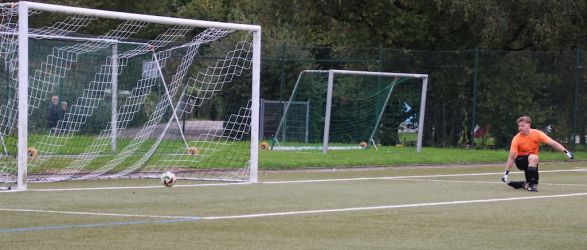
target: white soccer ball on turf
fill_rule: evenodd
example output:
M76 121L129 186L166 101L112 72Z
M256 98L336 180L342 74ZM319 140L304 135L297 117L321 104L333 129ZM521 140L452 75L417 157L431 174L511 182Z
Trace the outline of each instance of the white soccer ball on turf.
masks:
M164 173L163 173L160 177L162 184L167 187L171 187L175 184L176 180L176 178L175 174L169 171L168 171Z

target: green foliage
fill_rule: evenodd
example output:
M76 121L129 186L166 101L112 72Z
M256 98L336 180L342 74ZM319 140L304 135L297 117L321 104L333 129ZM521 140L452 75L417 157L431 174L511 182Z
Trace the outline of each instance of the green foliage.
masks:
M489 1L479 0L474 1L436 0L438 9L446 9L453 19L463 20L463 25L469 34L476 34L473 38L481 47L508 50L522 50L533 49L548 50L558 48L571 48L583 46L586 34L585 29L586 21L584 13L587 8L587 1L561 1L551 0L529 1L522 0L510 1L503 1L493 0Z
M291 1L255 0L216 1L210 0L162 0L158 1L142 0L93 1L77 0L52 0L47 2L61 4L111 10L167 16L178 16L195 19L259 24L263 26L266 41L282 42L292 38L305 44L316 44L349 47L362 47L377 46L422 49L459 49L476 47L509 50L572 48L582 46L587 34L585 14L587 3L581 0L569 1L546 0L536 1L518 0L514 1L480 0L465 1L457 0L412 1L400 0L391 1L339 0L297 0Z
M571 106L568 99L563 97L568 93L568 89L564 87L562 76L559 72L553 72L550 67L541 68L544 62L552 62L545 53L489 53L483 55L483 63L479 70L480 74L480 82L485 83L479 85L479 120L481 124L489 124L492 129L492 133L496 140L496 147L506 147L517 128L515 122L519 116L528 115L533 118L533 126L540 129L550 124L560 124L560 128L565 127L561 121L566 120L569 115L563 107ZM557 90L555 86L561 86Z
M473 105L477 105L476 119L480 126L487 128L497 147L506 147L516 130L513 122L519 115L532 115L537 129L550 124L556 125L553 137L567 143L575 125L579 135L585 135L586 131L584 112L587 108L587 95L581 94L586 86L573 86L576 82L584 84L587 80L581 66L587 60L580 54L575 62L574 48L584 48L587 37L587 1L527 0L504 1L492 0L375 1L355 0L295 0L291 1L255 0L186 0L136 1L122 0L116 1L53 0L45 2L111 10L208 20L260 24L263 28L262 96L267 99L287 100L299 72L304 69L348 68L346 69L428 73L431 77L428 95L425 135L425 145L459 146L471 143ZM215 101L214 108L222 110L233 101L242 100L245 96L225 96ZM110 22L100 22L84 29L100 34L111 28ZM33 27L61 19L56 15L44 15ZM140 35L146 39L159 32L160 27L154 26ZM473 104L473 77L477 73L477 103ZM477 69L473 57L476 47L481 49ZM245 92L247 85L231 86ZM398 138L388 138L391 145ZM413 49L433 50L427 52ZM9 93L7 85L2 87ZM356 46L363 49L349 49ZM383 135L391 134L383 130Z

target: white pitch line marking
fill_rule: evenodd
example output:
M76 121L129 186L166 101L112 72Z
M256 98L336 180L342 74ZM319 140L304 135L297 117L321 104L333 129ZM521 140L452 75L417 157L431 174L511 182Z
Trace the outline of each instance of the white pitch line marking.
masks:
M326 213L349 212L373 210L395 209L400 208L408 208L427 207L449 205L471 204L478 203L484 203L506 201L531 200L532 199L558 198L578 196L586 196L587 193L572 193L570 194L553 195L543 196L528 196L524 197L502 198L492 199L476 200L454 201L442 202L420 203L411 204L391 205L364 207L357 207L333 209L313 210L284 212L266 213L254 214L225 216L215 216L201 217L201 219L206 220L236 219L282 216L294 215L315 214Z
M179 219L206 220L241 219L265 217L285 216L328 213L349 212L361 211L378 210L405 208L430 207L434 206L453 205L484 203L510 201L541 199L570 197L583 196L587 196L587 193L572 193L568 194L551 195L535 196L530 196L506 198L485 199L475 200L451 201L440 202L418 203L408 204L388 205L364 207L355 207L314 210L306 210L283 212L249 214L237 215L215 216L177 216L155 215L124 214L108 213L87 212L65 211L37 210L32 209L0 208L0 211L19 212L44 213L99 216L116 217L131 217L154 218Z
M401 181L409 181L428 182L437 182L456 183L463 183L482 184L497 184L504 185L504 183L500 181L496 181L492 182L488 181L470 181L452 180L432 179L401 179Z
M151 215L129 214L107 213L91 212L69 211L44 210L28 209L18 209L4 208L0 208L0 211L15 212L19 212L42 213L58 214L77 215L81 215L88 216L86 215L96 216L119 217L128 217L151 218L155 218L176 219L200 219L199 217L189 216L177 216L155 215Z
M454 177L476 176L497 175L502 175L504 172L488 172L484 173L456 174L432 175L423 175L401 176L375 177L342 178L332 179L297 180L289 181L274 181L260 182L257 184L285 184L308 183L342 182L347 181L379 180L411 179L422 178L431 178ZM113 190L136 189L167 188L161 185L156 186L146 186L124 187L106 187L84 188L66 188L44 189L29 189L26 191L42 192L65 191L80 191L103 190ZM220 186L243 185L249 185L252 183L208 183L206 184L196 184L176 185L172 188L195 187ZM575 172L586 172L587 169L581 168L577 169L555 170L545 170L539 172L541 173ZM509 174L520 174L523 172L512 172ZM9 192L0 192L0 193L11 193Z
M431 182L437 182L458 183L463 183L484 184L495 184L504 185L504 182L500 181L496 181L492 182L488 181L470 181L452 180L432 179L400 179L403 181L410 181ZM538 185L559 186L572 186L583 187L587 187L587 184L571 184L551 183L544 183L542 182Z
M165 188L169 188L162 185L155 186L138 186L116 187L104 187L82 188L66 188L44 189L30 189L26 191L42 192L63 191L80 191L103 190L114 190L137 189L142 189ZM241 185L249 185L252 183L248 183L242 182L244 183L215 183L197 184L193 184L175 185L171 188L194 187L222 186Z
M331 182L350 181L373 180L385 180L406 179L429 178L455 177L474 176L500 175L503 175L503 172L488 172L484 173L457 174L430 175L423 175L401 176L375 177L367 177L349 178L327 179L305 180L283 181L279 181L261 182L261 184L278 184L301 183L308 183ZM567 170L552 170L540 171L540 173L547 173L570 172L582 172L587 171L587 169L569 169ZM521 174L524 172L512 172L509 174Z

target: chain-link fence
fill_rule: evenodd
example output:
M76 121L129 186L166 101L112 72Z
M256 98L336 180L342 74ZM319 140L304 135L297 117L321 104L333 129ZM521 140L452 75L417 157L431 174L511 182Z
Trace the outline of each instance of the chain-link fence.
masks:
M515 118L524 115L532 116L534 128L542 129L556 139L572 149L586 150L587 114L587 95L583 95L587 74L583 68L587 61L586 52L581 50L534 52L497 51L476 49L457 51L423 51L380 48L352 48L295 46L288 44L265 43L262 58L262 98L279 102L287 102L300 72L309 69L339 69L388 72L421 73L429 75L424 132L424 146L451 147L506 148L516 131ZM194 111L190 119L208 119L209 110L228 110L231 103L244 98L240 96L222 96L223 100ZM377 135L383 144L409 144L410 137L391 141L384 138L389 133L395 133L396 129L382 127ZM0 99L8 98L15 93L8 80L3 83L0 90ZM391 112L385 112L382 121L405 118ZM268 123L264 139L270 139L272 125ZM67 101L67 89L60 89L58 95ZM46 118L39 117L39 127L43 127ZM208 56L205 60L216 60L215 56ZM241 88L237 85L230 88Z
M294 46L287 44L265 44L262 69L262 97L269 100L287 101L298 76L302 70L315 69L339 69L415 73L422 73L430 75L427 96L424 145L439 147L470 147L503 149L508 147L511 139L517 131L515 121L518 116L529 115L533 120L533 127L545 131L555 139L572 148L585 150L586 140L587 96L583 95L587 74L582 69L587 59L583 50L567 51L527 52L481 50L477 49L457 51L423 51L376 48L350 48Z

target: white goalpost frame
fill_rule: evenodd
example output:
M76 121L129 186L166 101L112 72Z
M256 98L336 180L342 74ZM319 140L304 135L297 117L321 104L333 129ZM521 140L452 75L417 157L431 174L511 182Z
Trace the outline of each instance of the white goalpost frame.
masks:
M114 42L112 50L112 76L111 97L112 109L111 119L112 123L111 128L112 132L111 133L111 145L112 153L116 153L117 143L117 132L118 134L117 122L118 112L117 114L118 106L118 59L118 45Z
M29 34L28 17L29 10L34 10L96 17L132 21L139 21L158 24L227 29L252 32L253 36L252 52L252 85L250 133L250 146L248 166L249 170L249 177L248 182L253 183L258 182L258 159L260 82L261 26L257 25L239 24L185 19L129 13L48 4L23 1L18 3L18 58L19 62L18 73L18 119L17 124L18 128L17 157L17 180L16 191L23 191L27 189L28 129L28 110L29 106L28 99L29 71L28 62L28 38L34 36ZM113 111L112 115L113 123L116 119L115 108L117 104L116 97L116 80L114 76L112 85ZM112 150L116 150L116 128L112 127ZM112 66L117 70L116 63Z
M422 89L420 105L420 109L417 142L416 151L419 152L421 151L423 135L425 109L428 75L426 74L391 73L387 72L356 71L346 70L328 70L328 80L326 105L325 118L324 135L322 149L323 154L328 152L328 147L331 115L332 95L335 74L344 75L356 75L375 76L398 77L405 77L422 79Z
M18 70L18 76L19 80L18 85L18 119L17 124L18 128L18 140L17 145L18 149L17 160L17 190L27 190L27 162L28 154L27 150L28 144L28 77L29 73L28 66L28 13L29 9L26 2L20 2L18 8L19 16L18 23L19 27L18 34L18 60L24 64L19 65Z
M287 103L292 103L300 81L304 73L328 73L328 80L326 101L325 122L323 134L323 145L321 149L323 153L327 153L328 149L334 147L328 147L331 115L332 95L335 74L348 75L360 75L377 76L396 77L393 82L385 102L386 104L391 95L395 84L398 80L399 77L407 77L411 78L422 79L422 88L420 105L419 124L423 124L418 129L416 151L419 152L421 151L423 136L423 129L427 89L428 75L424 74L395 73L387 72L360 71L342 70L334 70L304 70L299 73L297 80L291 95ZM278 145L278 150L300 150L317 149L311 146L305 147L297 147L294 149L285 148ZM284 114L281 119L277 131L279 132L281 129L289 109L289 104L284 109ZM374 130L369 138L376 149L377 147L373 141ZM377 121L378 124L385 109L383 108L380 112ZM349 149L351 148L344 147L344 149ZM335 147L337 149L341 149L343 148ZM360 147L352 147L355 148L362 148Z

